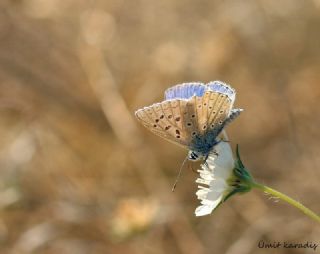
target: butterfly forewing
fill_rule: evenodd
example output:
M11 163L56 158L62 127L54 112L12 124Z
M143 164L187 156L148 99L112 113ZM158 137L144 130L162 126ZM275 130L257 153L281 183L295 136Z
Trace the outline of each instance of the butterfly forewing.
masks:
M205 133L208 127L208 111L210 96L211 92L210 91L206 91L202 97L197 97L195 106L197 113L197 122L198 132L201 134Z
M170 141L183 146L187 148L190 143L190 136L183 125L184 119L184 115L180 112L185 112L186 105L187 105L186 101L175 99L177 100L171 100L165 101L161 103L157 103L139 110L136 113L137 118L142 122L144 126L154 133Z
M157 118L155 113L152 107L146 107L142 109L137 110L135 114L137 118L146 128L150 130L157 135L158 135L164 138L167 138L168 134L165 132L163 132L163 130L160 125L158 125L156 120Z
M202 83L198 82L192 82L190 83L185 83L176 85L170 88L165 91L165 98L166 100L173 99L188 99L194 96L197 96L201 97L204 93L207 88L207 86Z
M191 138L191 139L199 133L198 124L198 120L196 106L196 101L198 97L194 96L193 97L189 99L186 105L186 114L183 123L187 131L187 132Z

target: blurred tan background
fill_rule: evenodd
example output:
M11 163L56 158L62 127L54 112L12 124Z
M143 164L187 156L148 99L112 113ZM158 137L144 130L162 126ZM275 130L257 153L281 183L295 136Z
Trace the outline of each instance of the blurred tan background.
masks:
M188 81L224 80L237 90L236 106L246 109L240 118L227 128L233 148L239 142L243 161L258 181L274 187L297 199L316 212L320 212L319 192L320 134L319 130L320 68L320 1L303 1L297 0L201 1L95 0L3 0L0 4L0 241L0 253L68 253L72 254L101 253L202 254L225 253L270 253L270 250L257 248L260 239L267 242L282 241L297 243L314 242L320 244L320 227L294 208L256 191L233 197L210 216L195 218L194 211L199 203L195 195L197 174L186 169L175 192L171 194L171 188L186 152L148 132L133 117L136 109L162 100L164 90L175 84ZM275 253L316 253L309 249L280 249L271 250Z

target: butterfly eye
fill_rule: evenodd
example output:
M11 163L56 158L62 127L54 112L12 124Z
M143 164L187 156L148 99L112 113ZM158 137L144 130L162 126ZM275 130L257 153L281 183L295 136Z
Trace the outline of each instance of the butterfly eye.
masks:
M194 118L196 116L194 114L190 117Z
M204 131L207 127L205 124L203 127Z
M158 123L159 121L159 119L156 119L155 122Z
M187 123L187 126L191 126L192 125L189 121L189 123Z
M224 122L220 120L219 123L220 125Z

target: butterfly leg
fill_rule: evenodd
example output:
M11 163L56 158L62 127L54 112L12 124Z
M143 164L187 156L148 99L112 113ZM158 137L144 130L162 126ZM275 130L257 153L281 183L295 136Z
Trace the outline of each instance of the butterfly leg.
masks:
M209 167L208 162L205 160L204 163L204 164L208 169Z
M205 156L204 160L204 164L206 167L210 167L209 166L207 162L207 160L209 156L209 154Z

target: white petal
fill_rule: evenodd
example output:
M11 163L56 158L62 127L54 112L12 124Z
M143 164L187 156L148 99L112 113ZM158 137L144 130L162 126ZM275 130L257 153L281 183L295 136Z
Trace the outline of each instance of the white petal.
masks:
M208 185L210 184L211 180L201 178L197 178L196 181L196 183Z
M222 199L222 194L220 197L213 202L212 202L209 204L204 204L197 207L195 211L195 215L198 216L202 216L210 214L217 206L221 201Z
M215 180L211 183L209 187L210 189L210 191L220 192L224 192L228 187L228 186L225 180L221 179L217 179Z
M203 200L201 199L206 199L207 195L210 190L208 189L199 189L196 193L196 194L198 198L198 199Z
M207 193L206 197L203 199L202 199L201 203L204 204L209 204L216 201L216 200L220 198L220 196L224 195L223 194L222 192L218 192L212 191L208 193Z
M215 179L222 179L227 180L230 176L232 172L233 171L228 168L225 168L218 165L215 165L215 168L213 174Z
M200 185L199 188L199 189L196 193L198 199L204 201L202 200L214 201L219 197L224 194L224 193L228 186L223 180L216 180L210 187L210 188L205 187Z
M234 167L234 161L232 151L230 146L229 143L221 141L215 148L218 154L215 159L214 161L215 165L219 166L222 168L232 170Z
M213 153L209 154L209 156L206 162L207 163L205 163L201 165L203 170L200 174L210 174L212 178L219 179L217 178L227 179L229 178L233 170L234 166L234 161L231 148L228 142L220 142L215 148L217 154Z
M213 180L214 178L213 172L208 171L204 170L199 170L199 173L201 178L209 180Z
M221 201L225 195L226 191L229 187L227 181L232 174L234 166L234 161L232 153L230 146L227 142L220 142L215 148L217 154L211 153L207 159L206 163L201 165L201 170L198 170L200 176L196 181L197 183L206 185L209 187L206 187L199 185L196 194L201 204L195 211L196 216L201 216L206 215L211 213Z

